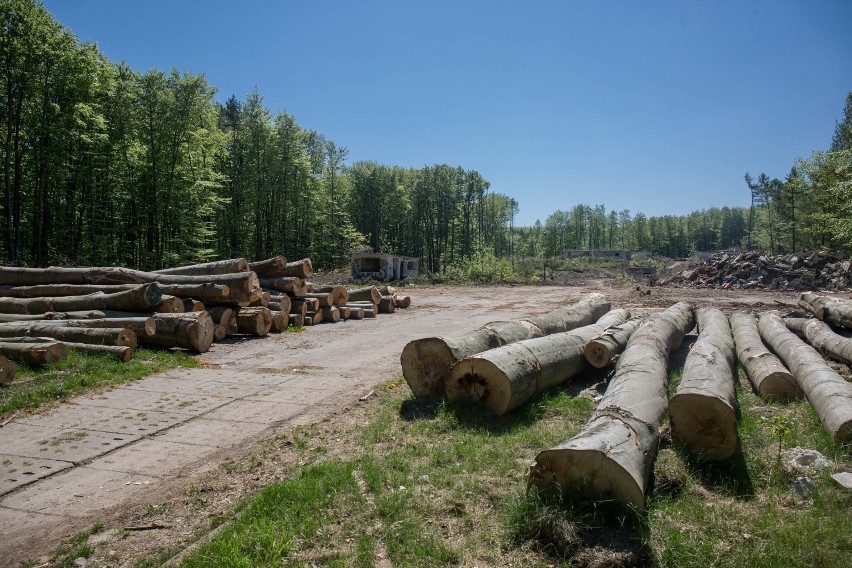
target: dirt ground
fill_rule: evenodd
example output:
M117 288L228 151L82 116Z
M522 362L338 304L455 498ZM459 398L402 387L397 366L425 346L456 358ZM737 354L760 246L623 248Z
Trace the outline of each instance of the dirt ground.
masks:
M49 537L0 560L0 564L17 565L24 560L43 567L54 564L57 545L69 546L72 536L96 524L99 530L87 539L94 549L87 566L133 566L142 558L156 553L155 564L177 561L194 543L205 541L216 530L213 526L225 524L239 502L262 487L285 477L303 464L296 451L288 451L296 434L308 444L327 443L339 426L358 422L370 400L360 401L374 387L396 381L404 388L399 361L400 350L409 340L430 335L457 335L490 321L540 314L575 301L591 292L603 292L614 307L629 307L636 315L661 310L678 301L688 301L698 305L715 305L727 313L738 309L753 313L777 308L783 314L796 310L796 296L792 293L681 289L620 286L610 279L592 279L561 286L418 287L405 289L412 299L409 310L381 316L367 327L356 322L311 327L300 333L290 333L259 340L217 344L202 358L208 366L250 368L261 374L269 369L300 368L320 382L346 385L334 398L301 415L275 424L249 443L219 451L179 473L142 502L129 502L104 514L82 520L78 525L60 527ZM332 439L329 446L335 454L346 455L346 442Z

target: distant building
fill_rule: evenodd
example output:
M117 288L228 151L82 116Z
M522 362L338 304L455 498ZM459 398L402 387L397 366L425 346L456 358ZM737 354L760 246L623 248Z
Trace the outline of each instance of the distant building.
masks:
M586 257L595 258L613 258L617 259L630 260L632 255L631 251L626 250L610 249L591 250L581 249L577 249L575 250L564 250L561 256L564 258L571 258L569 259Z
M369 278L382 281L390 281L419 276L419 258L392 255L381 253L357 253L352 255L352 276L356 279L365 279Z

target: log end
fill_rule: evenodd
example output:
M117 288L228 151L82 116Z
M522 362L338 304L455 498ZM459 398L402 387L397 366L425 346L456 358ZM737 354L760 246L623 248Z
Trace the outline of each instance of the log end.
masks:
M610 354L608 349L603 345L597 341L593 340L587 344L584 351L584 355L587 361L593 366L597 368L605 368L610 362Z
M803 392L794 378L789 372L783 371L777 371L766 375L761 381L757 390L759 395L765 400L770 401L786 402L802 398Z
M452 367L445 385L446 398L451 402L462 401L478 402L484 406L494 415L503 415L508 411L512 393L511 386L507 377L499 368L490 361L476 356L460 360Z
M409 386L416 397L445 397L445 384L452 366L456 360L443 338L435 337L412 340L403 349L400 359L404 377ZM365 310L365 317L372 317L367 315Z
M689 452L706 461L722 461L731 457L736 453L738 445L736 410L717 397L693 392L679 392L673 396L669 402L669 412L673 437Z
M0 356L0 384L8 384L12 382L15 376L17 369L17 364L3 356Z

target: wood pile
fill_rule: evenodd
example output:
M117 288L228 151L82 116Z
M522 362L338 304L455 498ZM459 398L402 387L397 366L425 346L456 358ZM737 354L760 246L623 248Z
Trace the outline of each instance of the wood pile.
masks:
M684 270L672 276L662 279L659 284L665 286L734 289L756 289L797 291L826 289L839 291L852 289L852 262L839 253L818 252L772 256L754 252L741 253L718 253L695 268Z
M213 343L237 335L260 337L284 331L288 326L373 318L382 311L381 305L407 307L411 300L391 289L382 293L375 287L353 290L356 298L350 303L350 292L341 285L313 291L306 280L314 275L310 258L287 262L283 255L251 263L241 258L189 265L148 272L119 267L45 268L41 269L0 267L0 384L11 381L18 362L39 366L63 359L70 349L96 353L109 353L124 361L130 360L137 346L184 349L194 353L205 353Z

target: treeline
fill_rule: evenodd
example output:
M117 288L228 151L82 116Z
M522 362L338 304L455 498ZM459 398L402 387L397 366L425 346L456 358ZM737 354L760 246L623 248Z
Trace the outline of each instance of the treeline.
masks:
M229 257L262 258L280 254L295 258L309 256L319 269L343 266L350 252L366 248L423 258L423 266L433 273L469 259L556 256L566 249L601 248L643 249L676 258L694 251L742 246L774 252L852 246L851 166L852 94L830 150L799 160L785 180L745 176L752 201L750 208L716 208L687 215L653 217L584 204L558 211L530 227L514 227L518 204L512 197L493 192L480 172L444 165L405 168L369 162L347 163L348 149L299 124L291 114L269 110L256 90L241 101L232 95L224 104L215 100L216 89L200 74L137 70L110 61L93 45L81 42L34 0L0 0L0 153L3 165L3 213L2 260L5 264L118 265L148 269Z

